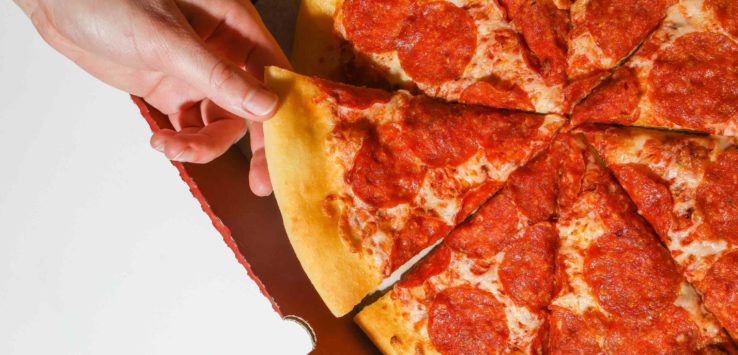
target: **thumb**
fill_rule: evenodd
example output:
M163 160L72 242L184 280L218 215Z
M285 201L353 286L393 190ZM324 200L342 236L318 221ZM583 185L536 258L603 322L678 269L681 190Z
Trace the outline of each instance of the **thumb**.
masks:
M175 58L173 66L163 69L164 72L186 82L204 94L219 106L238 116L252 120L263 121L272 116L278 103L278 97L266 89L258 79L235 65L224 60L208 50L202 41L194 35L182 39L188 42L176 47L183 49L169 58Z

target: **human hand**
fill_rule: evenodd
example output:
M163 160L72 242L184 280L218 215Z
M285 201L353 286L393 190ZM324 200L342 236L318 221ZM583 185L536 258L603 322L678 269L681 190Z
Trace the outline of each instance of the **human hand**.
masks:
M163 129L155 132L151 139L151 146L164 153L168 159L184 162L206 163L221 155L233 144L243 137L250 125L252 157L249 181L252 191L261 197L271 193L271 185L266 167L261 122L273 116L278 98L264 88L260 81L268 64L289 68L289 62L262 22L255 8L246 0L14 0L26 12L46 42L97 78L115 87L143 98L150 104L168 116L175 130Z

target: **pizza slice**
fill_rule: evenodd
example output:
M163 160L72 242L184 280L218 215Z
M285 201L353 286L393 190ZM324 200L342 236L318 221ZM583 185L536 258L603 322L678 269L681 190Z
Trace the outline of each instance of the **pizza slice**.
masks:
M449 104L422 96L412 96L404 92L391 93L375 89L360 88L302 76L277 68L269 68L266 84L281 97L281 105L275 117L264 124L267 161L275 193L291 243L303 267L320 295L334 314L342 316L392 272L420 251L437 241L499 189L510 174L546 147L564 122L561 116L518 113L460 104Z
M385 354L478 354L511 353L541 354L546 345L548 337L548 305L552 297L554 278L554 263L557 245L557 233L553 222L558 208L560 192L559 186L581 175L582 156L575 146L571 146L571 137L566 135L555 141L549 149L512 174L503 189L479 209L477 213L453 232L384 296L358 313L355 320Z
M698 294L679 272L679 269L650 227L637 213L634 205L605 169L599 166L593 153L588 153L582 178L570 180L576 184L568 190L579 191L570 206L562 212L557 224L559 247L556 265L556 295L550 305L550 334L549 351L554 354L578 353L591 354L716 353L732 346L715 317L704 309Z
M574 123L594 122L691 130L721 135L738 136L738 42L735 17L729 15L738 12L735 0L682 0L668 9L666 17L660 26L633 56L583 102L574 109L572 119Z
M601 155L638 207L639 211L654 227L687 277L704 297L707 308L715 314L733 337L738 337L738 149L736 139L716 136L707 137L637 128L607 127L586 127L586 133L589 140Z
M426 1L422 0L308 0L303 3L298 21L293 59L298 71L342 81L375 86L399 87L451 101L546 113L566 111L564 91L567 84L565 38L568 21L568 11L549 0L534 2L511 0L500 2L493 0ZM334 28L326 27L330 18Z

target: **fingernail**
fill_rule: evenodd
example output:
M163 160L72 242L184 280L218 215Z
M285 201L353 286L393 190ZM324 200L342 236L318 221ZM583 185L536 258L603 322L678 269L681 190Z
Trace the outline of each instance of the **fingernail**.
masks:
M183 149L183 150L178 153L172 158L169 160L175 161L179 161L179 158L184 154L186 150Z
M279 98L274 94L264 89L258 89L251 92L251 94L244 99L243 106L246 110L257 116L264 116L269 114L276 106Z
M163 142L158 142L156 145L152 146L156 151L164 153L164 146Z

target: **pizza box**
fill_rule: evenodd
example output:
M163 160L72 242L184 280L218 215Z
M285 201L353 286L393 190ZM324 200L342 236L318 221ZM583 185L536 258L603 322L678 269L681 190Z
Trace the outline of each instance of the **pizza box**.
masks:
M239 150L235 145L222 156L208 164L201 165L172 162L195 198L248 274L257 284L280 316L301 323L312 334L314 345L313 354L374 354L379 353L369 339L353 321L354 311L340 318L334 317L316 292L303 270L288 240L274 195L262 199L252 194L248 185L248 175L250 155L247 149ZM263 16L264 21L285 50L289 52L299 0L264 0L256 4ZM140 98L133 96L133 100L152 129L172 128L167 117Z

